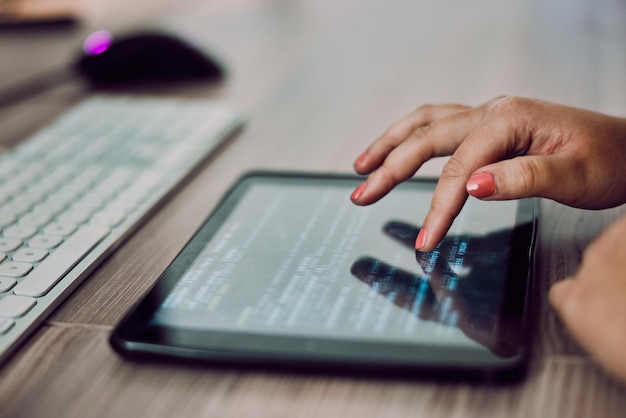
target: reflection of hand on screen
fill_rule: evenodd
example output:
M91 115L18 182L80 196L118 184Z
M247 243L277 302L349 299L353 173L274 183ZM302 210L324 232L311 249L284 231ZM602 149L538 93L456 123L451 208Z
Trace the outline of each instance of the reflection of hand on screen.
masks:
M502 338L502 333L498 323L499 310L502 301L507 259L506 255L510 233L503 231L480 237L461 235L446 237L434 251L427 253L416 252L417 263L421 268L423 275L402 270L370 257L362 257L354 263L351 270L353 275L369 285L396 305L411 312L421 319L433 321L444 325L458 327L469 338L489 348L495 354L506 358L516 354L517 341L509 342ZM384 226L385 233L413 250L413 244L419 231L417 227L401 222L393 221Z

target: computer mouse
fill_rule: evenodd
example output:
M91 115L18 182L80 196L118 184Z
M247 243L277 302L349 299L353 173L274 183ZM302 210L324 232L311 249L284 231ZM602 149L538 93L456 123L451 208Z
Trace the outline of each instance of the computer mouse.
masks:
M216 82L224 76L225 70L218 61L185 39L171 33L152 31L140 32L119 36L115 36L105 31L98 31L87 37L83 45L83 51L75 64L75 69L94 86L103 86L115 84L126 84L162 81L179 81L191 79L208 79Z

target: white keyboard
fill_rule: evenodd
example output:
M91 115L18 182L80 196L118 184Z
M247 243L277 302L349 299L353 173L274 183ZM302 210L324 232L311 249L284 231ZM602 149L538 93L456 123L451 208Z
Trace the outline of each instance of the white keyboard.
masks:
M103 259L115 249L187 175L242 123L240 114L222 103L186 100L123 98L104 96L87 100L12 150L0 156L0 363L4 362L19 345Z

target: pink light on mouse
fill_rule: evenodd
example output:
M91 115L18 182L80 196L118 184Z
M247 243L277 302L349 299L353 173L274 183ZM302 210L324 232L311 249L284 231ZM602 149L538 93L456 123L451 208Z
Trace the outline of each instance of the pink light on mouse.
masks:
M109 48L112 42L112 35L108 31L100 30L102 31L97 31L89 35L85 40L83 44L83 48L85 52L89 55L96 55L100 54L105 51Z

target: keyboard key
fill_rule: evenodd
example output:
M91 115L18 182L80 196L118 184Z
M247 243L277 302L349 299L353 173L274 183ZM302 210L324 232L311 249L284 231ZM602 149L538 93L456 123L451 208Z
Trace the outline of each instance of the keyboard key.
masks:
M35 212L31 212L21 216L19 220L19 224L38 227L42 227L46 225L52 221L52 217L48 214L39 213Z
M15 279L8 277L0 277L0 292L6 292L10 290L17 283Z
M77 228L76 224L70 223L56 222L51 224L44 228L43 232L47 235L53 235L68 236L75 232Z
M59 236L41 235L37 235L31 239L28 243L29 246L34 248L51 249L56 247L63 242L63 237Z
M13 251L22 246L22 241L18 239L10 238L0 238L0 252L4 253Z
M36 297L45 295L69 270L81 260L84 255L109 233L108 228L91 226L82 229L72 236L61 246L47 258L28 276L21 281L13 290L16 295L32 296Z
M37 228L32 226L24 225L14 225L7 228L3 231L4 236L10 238L26 239L31 237L37 233Z
M1 299L0 300L0 316L16 318L21 316L27 313L31 309L35 306L36 300L32 298L28 297L16 296L12 295L8 295Z
M19 170L23 168L23 164L19 163L18 161L12 160L7 157L0 159L0 180L9 180L14 177Z
M19 198L18 200L12 200L8 202L2 207L2 211L9 212L18 215L28 212L32 207L31 203Z
M12 261L8 261L0 264L0 276L5 276L18 278L24 276L31 271L33 267L31 264L19 262Z
M90 219L92 213L88 211L84 210L78 210L71 208L69 210L63 213L58 217L59 221L63 224L80 224L84 223Z
M87 213L92 214L102 208L104 202L101 201L87 200L84 195L83 197L72 205L69 210L72 211L83 212Z
M32 209L42 212L44 209L48 213L54 216L59 214L64 211L71 200L64 196L52 195L38 205Z
M111 227L119 225L125 218L124 213L119 211L102 211L94 216L91 221L91 224L96 225L102 225Z
M31 248L23 247L13 254L12 259L15 261L30 263L34 263L39 262L45 258L49 253L45 249Z
M15 324L16 323L12 319L0 317L0 335L7 333Z
M18 220L16 215L12 213L8 213L4 212L4 213L0 212L0 227L5 227L14 223Z

